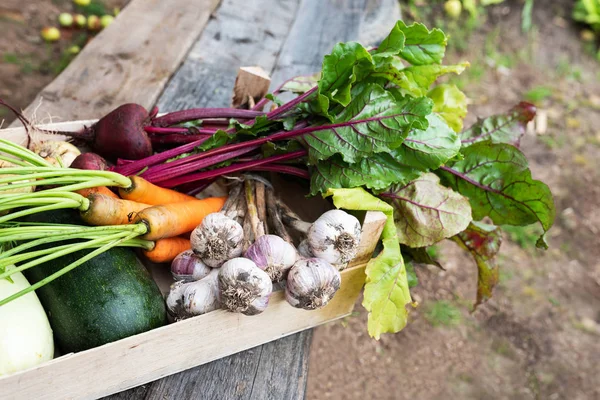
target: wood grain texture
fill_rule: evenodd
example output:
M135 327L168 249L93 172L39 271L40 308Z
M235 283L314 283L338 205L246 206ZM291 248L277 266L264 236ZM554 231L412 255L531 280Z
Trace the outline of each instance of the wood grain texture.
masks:
M107 113L117 105L134 102L150 108L162 92L165 84L183 60L205 26L211 14L219 4L219 0L132 0L117 17L114 22L89 43L68 67L58 77L42 90L25 112L29 117L36 108L36 120L45 120L50 116L53 121L62 121L97 118Z
M241 66L258 65L271 74L272 88L294 75L313 73L320 70L322 59L338 41L359 40L367 45L376 45L381 41L400 17L399 3L395 0L282 0L275 2L263 0L223 0L215 18L211 20L187 59L168 85L157 104L162 112L188 107L221 107L229 104L237 70ZM308 365L307 354L312 334L307 331L168 377L141 388L137 388L112 396L106 400L129 399L189 399L200 398L213 399L304 399ZM275 368L281 373L272 376L264 373ZM317 206L304 214L315 214ZM230 388L239 387L240 391L231 392Z

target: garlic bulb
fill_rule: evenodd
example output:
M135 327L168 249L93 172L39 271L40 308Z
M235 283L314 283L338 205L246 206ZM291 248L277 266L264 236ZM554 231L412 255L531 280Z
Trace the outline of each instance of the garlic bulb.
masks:
M81 154L78 148L70 143L62 141L56 141L48 140L50 141L38 142L34 142L30 147L31 150L52 164L56 166L69 167L75 159L75 158Z
M218 283L218 270L213 269L208 275L200 280L186 283L182 281L175 282L171 287L170 292L166 300L167 310L177 319L182 319L197 315L201 315L219 308Z
M297 249L300 256L306 258L310 258L314 257L311 250L307 239L303 239L299 244Z
M224 308L233 312L240 312L246 315L255 315L264 311L267 307L270 296L272 292L272 282L266 272L256 266L254 262L248 259L239 257L241 258L234 258L224 263L219 272L219 289L220 301Z
M319 217L308 229L307 238L310 249L313 255L326 261L332 264L346 264L356 256L360 242L361 230L360 222L353 216L341 210L334 209L326 212Z
M341 281L341 277L339 271L326 261L318 258L311 258L307 259L302 259L296 262L288 274L285 296L288 303L297 308L312 310L324 307L331 299L340 287Z
M266 272L270 276L271 281L278 282L284 279L288 271L293 265L297 258L297 251L292 245L278 236L269 234L261 236L249 247L243 256L255 262L258 267Z
M171 272L175 280L187 282L200 280L206 276L211 272L212 268L203 263L201 259L191 250L186 250L175 257L171 264Z
M190 238L192 250L197 254L206 265L215 268L219 267L226 261L232 258L240 256L243 250L243 239L244 235L242 226L239 223L220 212L207 215L202 222L192 233Z

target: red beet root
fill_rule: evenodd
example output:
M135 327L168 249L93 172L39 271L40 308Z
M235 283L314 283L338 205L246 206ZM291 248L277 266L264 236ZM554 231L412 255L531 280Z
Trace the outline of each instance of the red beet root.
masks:
M108 169L108 164L104 158L94 153L89 152L87 153L83 153L76 157L70 167L85 170L99 170L103 171Z
M120 106L102 118L94 125L86 130L84 134L88 136L87 140L84 136L79 138L90 142L93 148L97 153L110 159L122 158L135 160L147 157L152 155L152 145L144 127L150 123L150 116L145 108L136 104L125 104ZM72 135L77 138L79 135Z

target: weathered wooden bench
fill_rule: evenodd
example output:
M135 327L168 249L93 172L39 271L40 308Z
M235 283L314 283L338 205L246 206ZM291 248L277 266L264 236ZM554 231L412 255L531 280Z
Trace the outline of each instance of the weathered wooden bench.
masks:
M393 0L132 0L111 26L90 43L66 70L41 92L27 110L27 115L35 111L38 120L51 116L53 121L97 118L122 103L135 102L150 108L156 104L161 112L192 107L221 107L229 105L236 75L240 66L258 65L271 74L275 86L291 76L319 71L323 55L330 51L334 44L341 41L358 40L366 44L375 44L385 35L400 16L399 3ZM295 399L305 397L311 331L304 331L232 356L111 396L105 399ZM203 338L190 338L191 342L201 342Z

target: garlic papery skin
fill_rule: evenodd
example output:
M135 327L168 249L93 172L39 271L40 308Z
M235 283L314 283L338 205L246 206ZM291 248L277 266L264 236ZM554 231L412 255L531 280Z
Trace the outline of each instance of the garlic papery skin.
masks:
M313 258L314 256L311 250L307 239L303 239L298 246L297 250L299 255L302 257L307 258Z
M186 250L175 257L171 264L171 271L173 278L177 281L191 282L199 280L207 276L212 270L212 268L208 266L191 250Z
M210 273L205 277L197 281L189 282L178 281L173 284L166 300L167 308L170 314L174 316L176 320L184 319L193 316L204 314L219 308L218 269L212 269Z
M248 315L255 315L264 311L267 307L270 296L272 292L272 283L267 273L261 269L252 261L248 259L239 257L230 260L223 264L219 271L219 291L220 301L223 307L232 312L238 312Z
M215 268L219 267L226 261L235 257L239 257L243 251L243 242L244 234L242 226L236 221L228 217L220 212L207 215L202 222L192 233L190 238L192 250L199 256L204 263L210 267Z
M345 264L352 260L357 254L359 246L361 234L361 225L357 218L341 210L334 209L326 212L319 217L310 227L307 233L307 239L311 252L314 256L322 259L332 264Z
M278 282L286 278L287 273L297 259L298 255L295 247L278 236L268 234L259 237L247 250L243 256L253 261L261 269L265 271L273 282Z
M288 275L285 293L285 297L289 304L295 307L310 310L315 310L323 307L329 302L340 287L341 283L341 276L338 270L326 261L318 258L309 258L297 261L292 268Z

